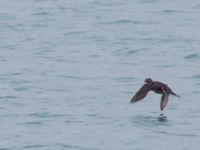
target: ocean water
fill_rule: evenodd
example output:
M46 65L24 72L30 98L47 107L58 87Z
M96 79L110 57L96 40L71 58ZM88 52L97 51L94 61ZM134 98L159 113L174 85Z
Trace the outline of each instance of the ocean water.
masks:
M196 0L108 0L11 0L0 0L0 135L0 150L135 150L145 150L149 149L158 150L199 150L200 144L200 38L200 1ZM182 99L171 96L168 105L162 113L159 109L160 101L160 95L150 92L146 98L140 102L133 104L129 103L130 99L141 86L146 77L167 83Z

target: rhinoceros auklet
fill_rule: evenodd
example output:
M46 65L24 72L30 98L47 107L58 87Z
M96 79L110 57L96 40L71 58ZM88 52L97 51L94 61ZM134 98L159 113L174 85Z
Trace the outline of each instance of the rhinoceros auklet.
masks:
M137 102L144 98L147 94L150 91L154 91L155 93L162 94L160 106L160 110L163 111L163 110L167 104L168 102L168 98L170 94L178 97L179 98L181 97L179 96L172 91L168 86L168 85L165 84L161 82L155 81L151 80L153 79L148 78L144 80L145 83L133 97L130 102L132 103Z

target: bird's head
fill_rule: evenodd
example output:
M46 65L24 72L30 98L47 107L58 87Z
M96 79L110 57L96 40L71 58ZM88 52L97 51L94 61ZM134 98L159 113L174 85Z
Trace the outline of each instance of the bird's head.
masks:
M152 83L152 79L148 78L147 77L144 81L146 84L151 83Z

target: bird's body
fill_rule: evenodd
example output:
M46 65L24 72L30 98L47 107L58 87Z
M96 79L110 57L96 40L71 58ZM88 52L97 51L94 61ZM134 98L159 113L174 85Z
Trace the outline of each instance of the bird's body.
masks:
M132 103L139 101L145 97L148 93L150 91L154 91L155 93L162 94L160 106L160 110L162 111L165 107L167 105L168 99L168 98L170 94L176 96L180 98L180 96L179 96L172 91L169 87L168 85L158 81L153 81L152 79L148 78L146 80L145 78L145 83L133 97L131 100L131 104Z

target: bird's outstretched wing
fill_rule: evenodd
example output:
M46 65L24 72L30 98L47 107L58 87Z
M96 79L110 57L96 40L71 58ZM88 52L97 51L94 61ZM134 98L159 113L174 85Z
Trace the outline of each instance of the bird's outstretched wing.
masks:
M149 84L144 84L139 90L132 98L130 102L132 103L137 102L144 98L151 89L151 85Z
M168 100L169 94L164 94L163 96L162 94L160 106L160 110L163 111L163 110L167 104L168 102Z

